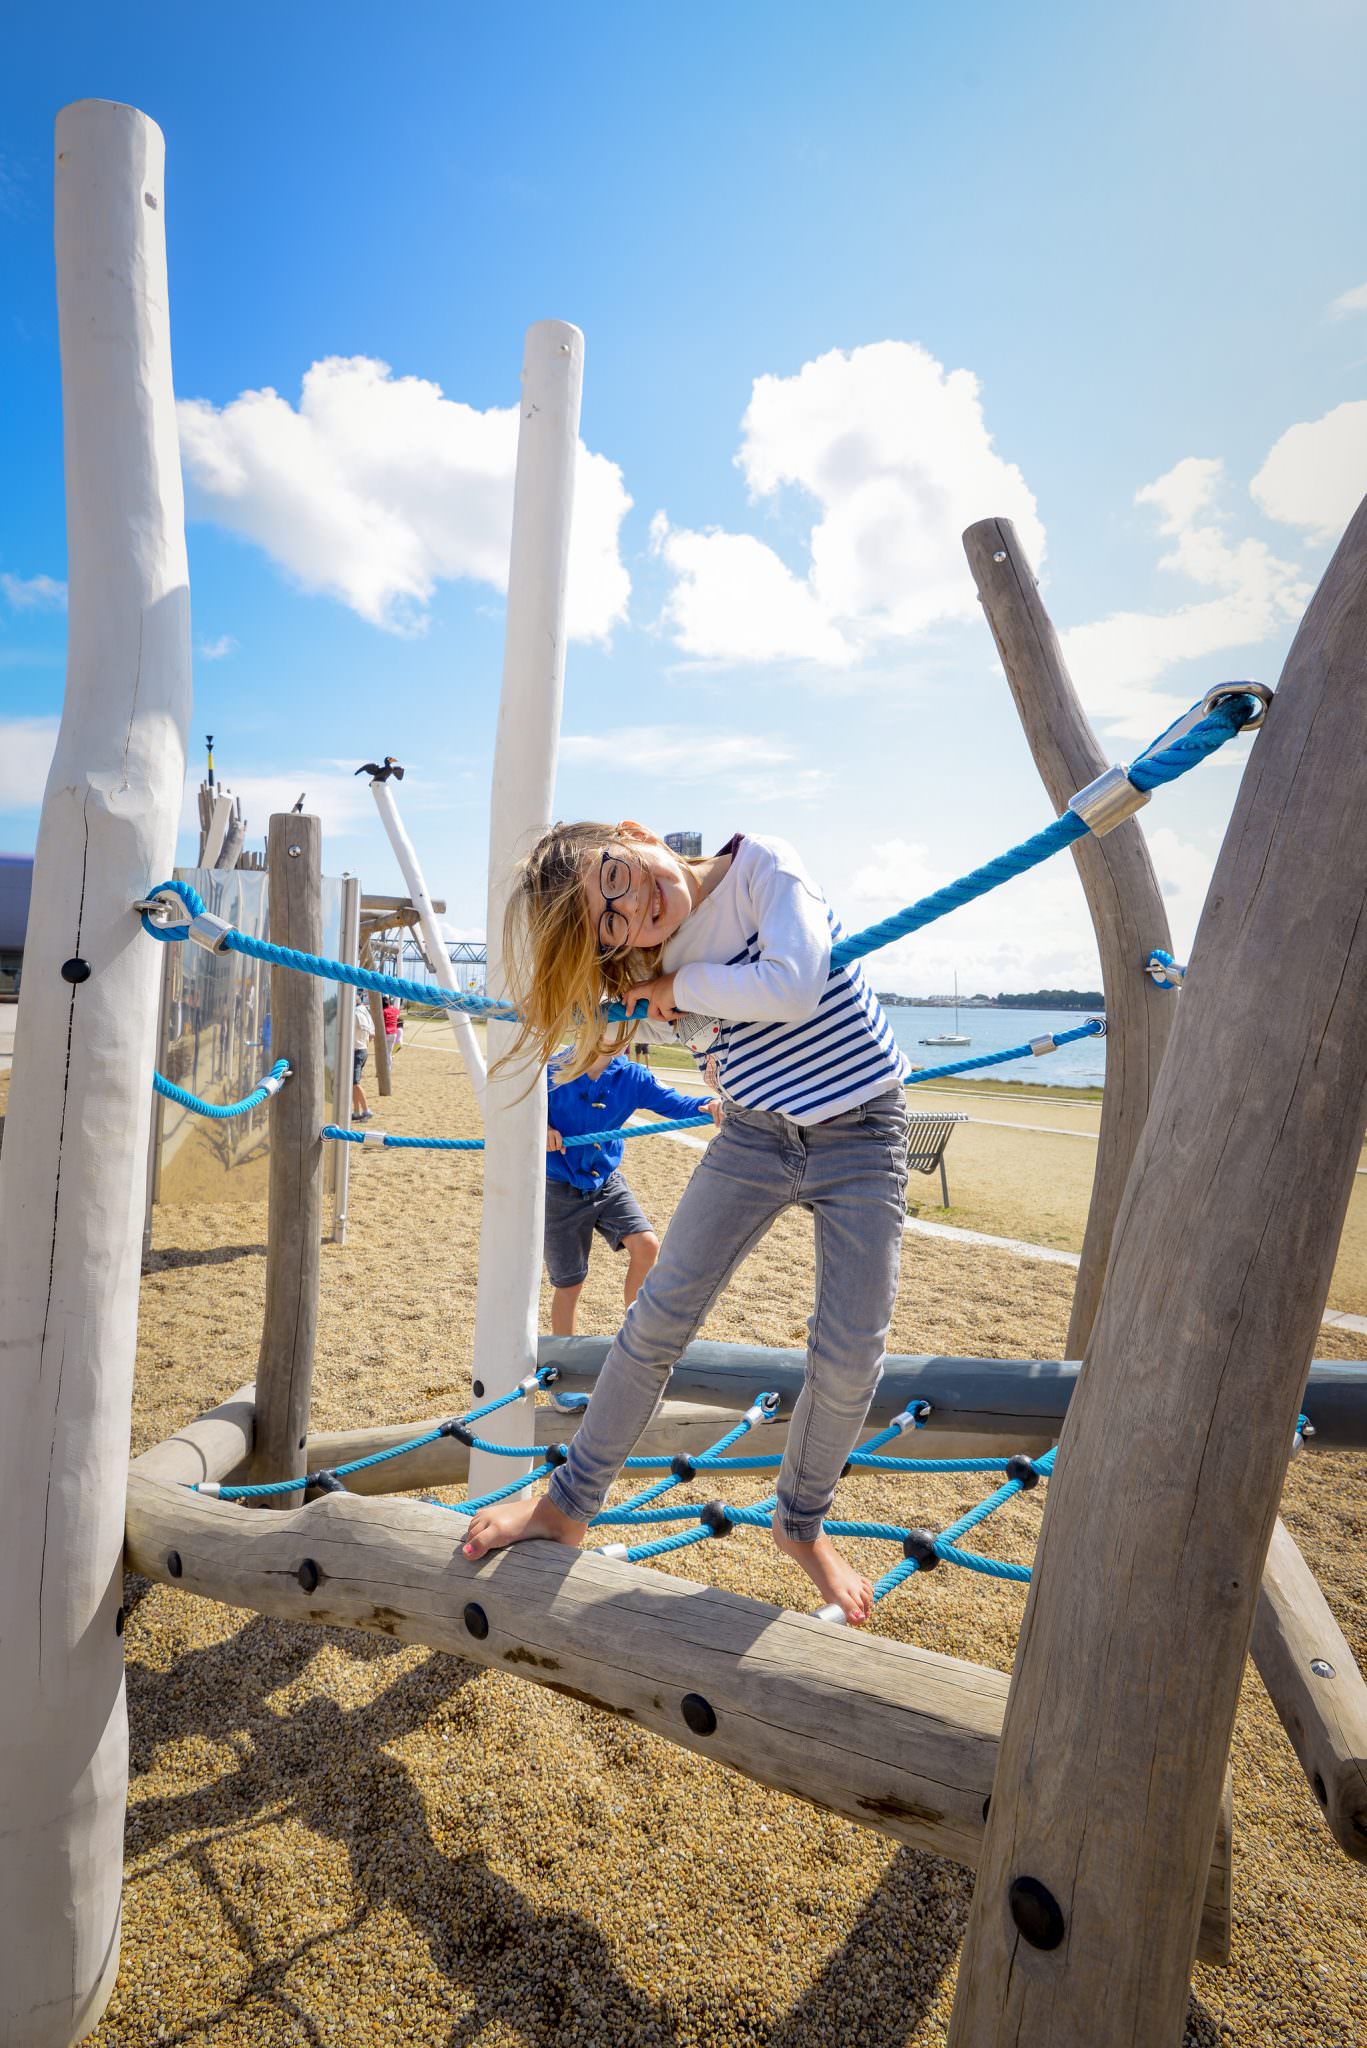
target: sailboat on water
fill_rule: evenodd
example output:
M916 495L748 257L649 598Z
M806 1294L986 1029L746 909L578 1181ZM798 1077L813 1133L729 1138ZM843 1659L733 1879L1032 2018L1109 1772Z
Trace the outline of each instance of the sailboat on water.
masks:
M944 1047L965 1046L971 1044L971 1037L959 1032L959 995L956 970L954 981L954 1031L950 1033L943 1033L923 1037L918 1040L920 1045Z

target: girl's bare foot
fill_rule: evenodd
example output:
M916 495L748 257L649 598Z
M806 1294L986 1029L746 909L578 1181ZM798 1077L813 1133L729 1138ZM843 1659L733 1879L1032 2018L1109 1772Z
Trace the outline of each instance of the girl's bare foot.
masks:
M780 1552L800 1565L822 1595L824 1601L839 1606L850 1626L858 1626L867 1621L872 1611L873 1597L871 1583L841 1556L824 1532L811 1541L804 1541L788 1536L775 1525L772 1531L774 1541Z
M544 1494L533 1500L515 1499L478 1510L472 1519L463 1549L466 1558L477 1559L489 1552L524 1540L543 1538L578 1547L586 1532L587 1524L572 1519L555 1508Z

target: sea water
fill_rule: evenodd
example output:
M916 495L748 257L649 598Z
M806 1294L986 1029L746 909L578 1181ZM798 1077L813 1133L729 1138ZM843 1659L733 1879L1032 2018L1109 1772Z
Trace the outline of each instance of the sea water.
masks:
M956 1030L954 1008L890 1008L885 1011L898 1042L914 1067L936 1067L1023 1045L1048 1033L1059 1035L1084 1025L1090 1012L1011 1009L972 1009L959 1006L957 1029L972 1041L963 1047L923 1046L919 1039ZM1038 1086L1081 1088L1103 1086L1105 1073L1105 1036L1091 1035L1040 1057L1027 1052L1024 1057L977 1070L984 1079L1021 1081ZM975 1076L963 1076L967 1085Z

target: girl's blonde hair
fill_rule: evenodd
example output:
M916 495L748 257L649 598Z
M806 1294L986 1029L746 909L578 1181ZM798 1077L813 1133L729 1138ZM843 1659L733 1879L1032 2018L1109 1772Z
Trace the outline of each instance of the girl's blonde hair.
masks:
M662 948L637 948L603 960L583 881L589 864L609 843L633 844L621 827L593 821L554 824L519 865L504 921L503 958L509 996L522 1018L517 1040L503 1059L510 1063L527 1060L543 1067L568 1039L571 1048L559 1076L565 1081L585 1072L597 1056L622 1051L634 1034L630 1022L607 1023L599 1013L603 1001L621 1001L628 988L658 974Z
M661 948L633 948L606 961L598 950L598 934L584 894L584 875L593 856L622 835L618 826L583 821L577 825L552 825L519 864L504 918L502 952L508 995L523 1021L505 1061L531 1061L541 1068L570 1039L570 1054L559 1075L568 1082L604 1053L619 1053L631 1040L630 1024L608 1024L597 1011L605 1001L620 1001L628 988L657 974Z

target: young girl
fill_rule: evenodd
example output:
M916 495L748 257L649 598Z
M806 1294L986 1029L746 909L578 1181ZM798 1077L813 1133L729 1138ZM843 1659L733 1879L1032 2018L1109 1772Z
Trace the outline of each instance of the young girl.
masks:
M523 1026L514 1054L546 1059L567 1036L574 1040L563 1073L584 1072L602 1042L601 1002L648 1003L650 1018L673 1023L684 1011L722 1020L707 1057L724 1097L723 1121L679 1203L656 1263L610 1350L582 1424L544 1494L478 1511L464 1549L471 1558L530 1536L577 1544L660 1401L673 1366L740 1263L785 1209L801 1205L815 1216L816 1286L804 1389L793 1410L778 1486L773 1539L853 1625L869 1618L872 1587L835 1549L821 1527L878 1381L897 1286L907 1170L906 1061L858 966L831 970L830 953L840 927L792 848L780 839L738 835L711 860L682 860L642 826L556 825L526 859L509 910L504 954Z

